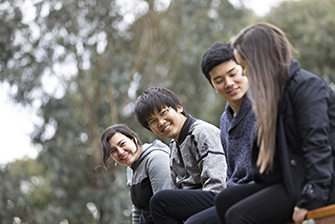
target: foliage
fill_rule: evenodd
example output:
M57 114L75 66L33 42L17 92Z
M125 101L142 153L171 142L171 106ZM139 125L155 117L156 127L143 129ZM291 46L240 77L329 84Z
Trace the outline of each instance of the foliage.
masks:
M47 0L35 0L30 8L24 9L20 0L5 0L0 3L0 81L11 84L11 96L18 103L32 105L43 120L43 124L37 126L32 136L34 142L41 150L37 160L16 161L1 168L0 223L114 223L125 224L131 222L131 206L129 193L125 178L125 167L112 167L106 171L101 165L100 135L107 126L117 123L126 123L139 134L143 142L149 142L158 137L141 127L136 121L132 112L137 97L147 88L157 86L169 88L179 96L186 111L196 117L210 122L218 126L220 116L224 109L225 102L215 93L201 72L200 65L203 54L215 41L227 41L242 28L257 21L257 19L274 23L290 34L293 45L298 49L303 67L334 80L334 51L332 47L334 39L334 1L320 1L310 0L285 2L275 8L265 18L256 18L251 11L241 7L233 7L228 0L200 0L171 1L168 5L158 0L137 1L135 18L130 23L125 22L128 15L116 0L69 0L65 1ZM25 10L35 12L32 20L27 19ZM167 143L169 139L161 139Z
M283 29L289 36L292 44L298 52L298 58L303 68L316 74L325 79L328 83L335 82L335 64L333 63L335 60L335 48L333 47L335 43L335 15L334 17L335 4L334 0L305 0L301 1L285 1L279 6L275 8L269 13L265 19L267 21L276 25Z
M113 167L106 171L101 166L100 134L108 126L115 123L126 123L140 134L142 142L152 141L156 136L138 125L132 113L135 100L142 91L153 86L167 87L174 91L180 98L187 112L218 125L219 117L223 110L225 104L214 92L200 71L200 64L203 53L217 40L226 40L250 19L253 13L243 8L237 10L227 1L197 1L193 0L181 1L172 1L167 6L155 0L138 1L138 11L133 22L125 24L125 16L117 1L73 0L63 1L47 0L43 1L35 0L28 10L33 14L33 19L29 20L20 0L5 1L0 4L0 18L1 76L1 81L6 81L12 86L11 95L18 103L34 105L44 123L38 126L32 135L34 143L41 148L40 156L34 161L30 161L37 171L30 170L13 172L15 165L11 164L4 168L3 179L7 185L5 192L16 191L3 198L3 206L10 207L10 212L0 214L4 223L16 222L29 223L109 223L116 220L120 223L130 223L131 207L129 192L125 184L125 167ZM31 187L32 175L45 178L43 184L33 189L40 189L41 198L36 197L35 190L28 193L22 191L22 180Z

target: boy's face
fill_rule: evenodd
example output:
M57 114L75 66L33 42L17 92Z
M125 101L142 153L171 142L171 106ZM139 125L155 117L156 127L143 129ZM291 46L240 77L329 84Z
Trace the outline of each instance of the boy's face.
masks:
M238 109L240 106L249 87L248 77L244 75L242 71L242 67L233 60L231 60L220 64L212 69L209 73L211 80L212 86L216 91L223 99L227 100L230 105L234 108Z
M155 134L159 136L168 138L172 138L176 141L178 141L178 138L183 125L186 120L186 118L182 113L184 108L180 105L177 106L177 111L170 107L165 106L160 112L156 108L154 112L154 113L148 121L148 124L150 128Z

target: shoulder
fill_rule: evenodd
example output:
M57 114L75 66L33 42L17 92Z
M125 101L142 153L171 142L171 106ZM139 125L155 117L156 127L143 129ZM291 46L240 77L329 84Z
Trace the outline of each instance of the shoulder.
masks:
M299 69L295 76L290 80L288 88L292 90L293 90L300 86L306 85L307 88L309 85L309 83L315 83L318 85L322 85L326 84L321 78L314 74L310 72L303 69Z
M194 126L191 131L190 136L192 136L196 142L210 142L217 143L217 141L220 141L220 129L213 125L207 122L201 120L197 120L193 125ZM220 144L219 144L217 145L222 145Z
M223 122L227 120L227 110L225 110L222 114L220 118L220 121Z
M147 143L143 145L143 150L145 150L148 154L155 153L163 153L168 154L170 153L170 149L168 145L167 145L158 139L151 143Z
M330 88L324 80L312 73L303 69L300 69L294 77L289 82L287 86L287 90L289 93L290 97L295 98L300 101L304 99L309 99L314 100L312 99L316 97L321 95L323 91Z
M191 132L204 132L208 131L215 132L219 131L219 128L214 125L199 119L197 119L192 125L190 129L193 131Z
M190 133L189 134L194 137L194 138L199 140L203 139L214 139L220 136L220 129L212 124L209 123L202 120L197 120L197 121L193 123L190 129Z

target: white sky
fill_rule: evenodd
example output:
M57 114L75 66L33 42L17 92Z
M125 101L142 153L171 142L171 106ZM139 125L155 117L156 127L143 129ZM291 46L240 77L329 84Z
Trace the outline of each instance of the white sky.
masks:
M31 144L30 135L34 129L34 124L38 122L38 119L31 109L24 108L21 106L13 104L8 97L9 85L5 83L0 83L0 131L0 139L1 143L0 156L0 165L12 162L17 159L22 159L26 157L35 158L38 154L38 149ZM271 6L275 6L284 0L249 0L249 4L248 6L254 10L256 14L263 16L269 11ZM238 0L230 0L233 4L238 2Z
M280 3L284 1L290 1L288 0L246 0L245 3L245 5L253 10L257 15L262 16L263 16L270 11L271 7L275 7L276 6ZM239 0L229 0L233 5L235 2L239 2Z
M0 83L0 124L0 137L1 145L0 164L3 164L14 161L16 159L21 159L25 157L25 156L35 158L37 155L37 149L31 144L30 135L33 131L33 120L37 118L30 110L19 105L16 105L11 102L8 97L9 84L5 83Z

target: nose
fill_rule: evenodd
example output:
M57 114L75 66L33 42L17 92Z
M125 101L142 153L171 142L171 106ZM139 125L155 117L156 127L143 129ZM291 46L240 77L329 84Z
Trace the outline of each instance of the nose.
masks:
M226 87L231 87L234 83L234 81L230 78L226 78L226 82L225 87L228 88Z
M122 156L124 152L124 150L122 148L118 147L116 148L118 156Z
M165 122L165 118L160 116L158 118L158 123L159 125L163 125Z

